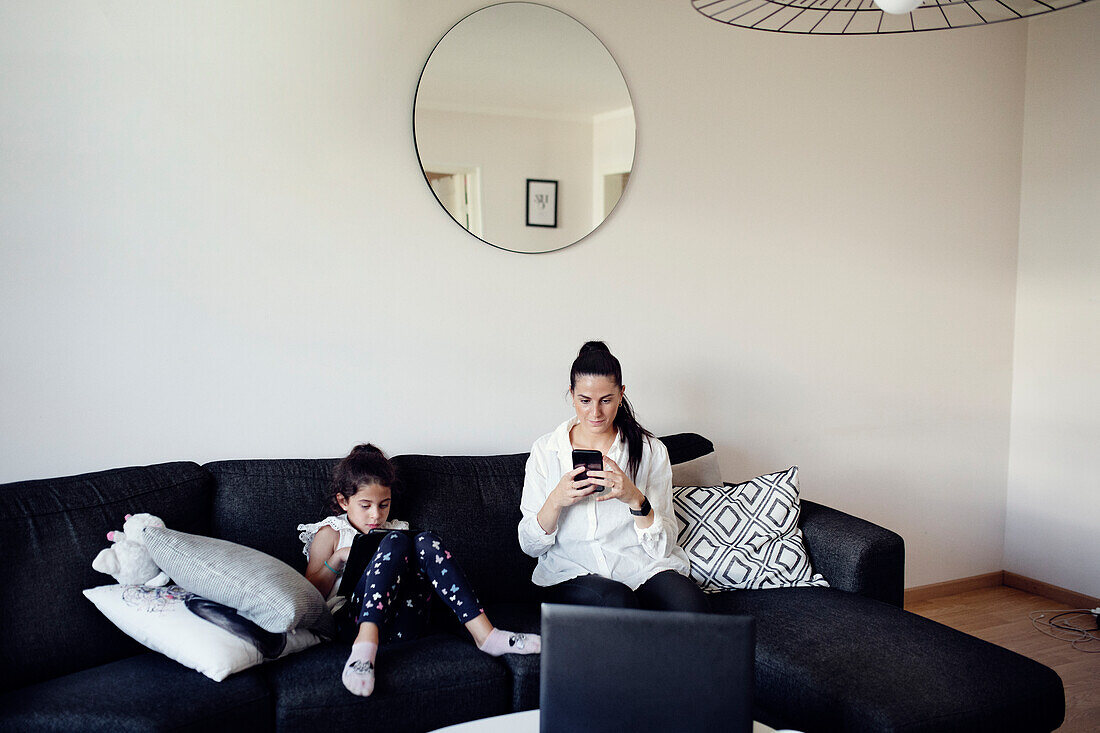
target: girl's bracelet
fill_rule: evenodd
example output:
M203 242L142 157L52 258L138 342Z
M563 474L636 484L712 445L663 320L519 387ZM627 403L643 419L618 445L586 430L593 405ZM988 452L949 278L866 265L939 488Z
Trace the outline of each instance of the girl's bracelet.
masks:
M327 560L323 561L324 566L338 576L341 574L340 571L338 571L331 567L327 562Z

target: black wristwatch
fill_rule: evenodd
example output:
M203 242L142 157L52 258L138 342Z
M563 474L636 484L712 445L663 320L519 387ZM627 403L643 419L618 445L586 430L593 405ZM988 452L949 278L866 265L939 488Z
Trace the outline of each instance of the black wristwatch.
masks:
M639 510L629 509L630 513L635 516L647 516L651 510L651 505L648 497L643 497L643 502Z

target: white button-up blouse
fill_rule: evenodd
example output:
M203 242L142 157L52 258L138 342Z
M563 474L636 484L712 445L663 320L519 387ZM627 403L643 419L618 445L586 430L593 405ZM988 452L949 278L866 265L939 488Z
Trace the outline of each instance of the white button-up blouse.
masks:
M540 586L550 586L582 575L593 574L621 582L635 590L658 572L673 570L687 576L689 567L687 556L676 543L679 527L672 505L672 473L667 450L657 438L646 439L635 484L649 500L655 513L651 527L639 530L625 502L614 500L596 502L597 493L562 510L556 529L548 535L539 524L536 516L563 475L573 469L570 430L579 420L575 417L535 441L528 459L521 501L522 518L518 528L519 545L525 553L538 559L531 581ZM618 434L606 455L628 473L628 454L624 442Z

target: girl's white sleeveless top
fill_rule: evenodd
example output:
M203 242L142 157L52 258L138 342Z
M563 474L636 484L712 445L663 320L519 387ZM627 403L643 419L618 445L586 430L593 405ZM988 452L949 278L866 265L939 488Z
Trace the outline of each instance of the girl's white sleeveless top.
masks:
M309 554L309 549L318 531L323 527L330 527L339 534L339 540L335 549L341 549L351 545L355 537L359 532L349 521L345 514L330 516L318 522L298 525L299 537L303 544L303 552L308 562ZM344 576L340 576L334 584L328 595L327 600L330 610L334 611L342 605L345 599L337 594ZM389 520L381 525L380 529L408 530L411 526L406 522L399 520Z

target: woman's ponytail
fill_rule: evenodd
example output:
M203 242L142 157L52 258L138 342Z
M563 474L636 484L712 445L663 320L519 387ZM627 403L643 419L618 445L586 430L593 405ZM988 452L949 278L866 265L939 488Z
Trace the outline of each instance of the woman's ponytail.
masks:
M652 436L651 432L642 427L635 418L633 411L624 394L613 424L619 429L627 445L628 451L628 468L632 481L637 479L637 473L640 467L644 440Z

